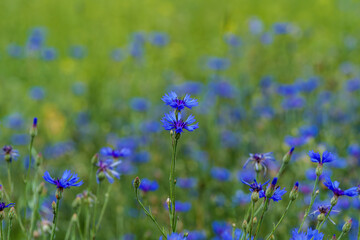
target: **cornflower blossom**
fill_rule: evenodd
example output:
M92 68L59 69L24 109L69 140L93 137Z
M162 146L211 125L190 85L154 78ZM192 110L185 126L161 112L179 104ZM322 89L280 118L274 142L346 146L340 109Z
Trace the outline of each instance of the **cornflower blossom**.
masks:
M324 163L328 163L333 161L334 159L335 161L335 157L331 152L325 151L324 151L321 158L319 153L312 150L313 151L309 151L308 155L309 155L311 161L316 163L316 162L320 164L318 165L323 165Z
M167 239L170 240L186 240L187 238L187 237L183 235L185 234L172 233L172 234L167 236ZM162 235L159 239L159 240L163 240L163 239Z
M9 145L5 145L2 149L2 155L4 155L4 159L9 162L12 162L12 160L17 160L19 156L18 150L11 148L13 147Z
M196 99L192 99L190 95L188 94L186 94L184 98L179 98L176 93L172 91L172 92L164 95L162 99L165 103L165 104L170 106L178 111L180 111L184 109L186 107L190 109L191 109L199 104L198 103Z
M339 196L343 196L345 195L351 197L357 196L358 194L358 187L353 187L349 189L345 190L340 189L339 186L340 183L337 181L332 182L330 178L331 177L327 177L325 182L324 183L325 186L334 193L334 197L338 198Z
M76 174L71 173L71 171L69 170L65 170L61 178L60 179L58 178L55 179L51 177L48 171L45 171L44 176L43 175L44 180L52 184L57 186L57 190L58 188L61 192L64 189L69 188L73 186L81 186L83 183L83 181L79 181L79 179Z
M290 240L322 240L324 236L324 234L319 232L318 230L312 230L312 228L309 228L307 231L307 233L303 232L298 233L298 229L294 229L292 232L292 236L291 236Z
M100 153L102 156L111 157L115 159L117 159L121 157L126 157L130 155L131 153L130 149L126 148L118 149L113 149L110 147L104 147L100 149Z
M180 112L176 114L175 112L171 112L168 114L165 113L165 116L161 121L165 130L175 130L175 132L179 134L183 132L183 128L191 132L198 128L198 123L194 124L196 120L192 115L189 115L187 119L184 121Z
M250 156L245 163L243 167L244 168L249 164L247 163L252 162L255 166L255 171L261 171L260 166L264 168L264 174L266 174L267 170L267 161L272 160L270 161L275 161L275 159L272 152L267 152L269 153L257 153L253 154L251 153L249 154Z
M276 202L279 202L277 201L282 200L282 196L287 192L284 187L282 190L278 185L276 188L275 186L275 190L272 195L269 199L271 199ZM259 198L266 198L266 194L264 190L261 190L259 194Z
M6 205L6 203L4 202L0 202L0 212L1 212L6 208L7 208L15 206L15 203L10 203Z
M315 212L310 213L310 215L314 215L318 214L319 215L323 214L325 216L330 213L330 214L334 213L338 213L340 211L332 209L331 213L330 211L331 205L327 205L321 204L322 205L318 205L317 210L313 211ZM335 225L335 223L331 218L329 215L329 221Z
M269 180L263 184L257 182L255 178L254 180L254 183L251 183L251 184L247 182L242 179L241 178L241 182L244 184L248 185L250 188L249 190L252 192L256 192L258 193L262 191L263 191L263 186L267 184L270 180Z
M154 180L155 181L152 181L148 179L144 178L143 180L142 178L139 188L140 189L144 192L155 191L159 188L159 187L158 183Z
M100 183L101 179L102 181L101 176L99 179L99 175L100 177L103 173L111 185L114 181L113 177L120 179L120 173L113 169L123 161L115 161L115 163L113 159L108 159L104 160L99 160L96 164L96 165L98 168L97 172L96 173L96 177L97 183Z

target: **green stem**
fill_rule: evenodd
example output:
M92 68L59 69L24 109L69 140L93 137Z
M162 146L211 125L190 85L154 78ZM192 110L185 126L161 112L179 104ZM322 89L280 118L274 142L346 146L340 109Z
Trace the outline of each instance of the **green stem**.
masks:
M298 231L298 233L300 233L303 225L310 211L311 210L315 200L317 193L316 195L316 190L319 180L319 176L317 176L315 182L313 190L312 195L311 201L309 206L305 213L304 217Z
M170 223L172 231L172 232L176 232L176 224L177 220L176 220L175 201L175 175L176 159L176 155L178 139L177 140L175 135L175 139L173 143L173 155L171 165L169 181L170 183L170 190L171 210L171 216Z
M318 226L317 230L321 231L320 230L321 228L326 221L329 217L332 210L335 205L331 205L330 209L325 218L324 221L323 220L319 226Z
M31 136L31 138L29 148L29 163L26 177L25 178L25 197L24 195L25 201L24 219L24 222L26 222L27 214L28 199L27 195L28 185L30 173L31 164L32 156L32 151L34 139L34 136Z
M264 207L260 218L259 222L257 226L256 232L254 236L254 240L256 240L256 239L258 236L259 231L264 217L264 215L268 208L268 204L270 199L268 197L265 201Z
M12 195L13 187L12 181L11 178L11 164L10 162L6 165L8 165L7 171L8 169L8 175L9 189L9 193L10 197Z
M345 235L344 232L341 232L341 233L337 240L339 240Z
M99 197L101 181L100 181L97 186L96 197L95 203L94 206L93 223L92 228L92 239L95 239L96 234L95 232L96 224L95 226L96 222L97 209L97 205L99 201Z
M76 223L80 237L81 240L85 239L83 237L83 236L80 225L79 220L79 215L76 221Z
M108 202L111 189L112 184L110 184L110 187L109 185L108 190L106 194L105 193L105 198L104 202L100 215L99 219L97 223L95 233L97 232L100 226L100 224L104 215Z
M250 235L249 239L251 239L253 227L254 212L255 203L256 202L252 201L251 215L250 224L250 228L249 235Z
M12 227L12 218L10 218L9 221L9 223L7 235L7 240L10 240L10 236Z
M90 221L91 216L90 213L90 205L89 203L87 208L86 215L86 220L84 232L85 236L85 239L89 239L89 235Z
M293 201L294 200L290 200L285 210L280 219L276 225L272 230L271 232L266 239L266 240L270 239L273 234L274 234L276 230L283 220L289 209Z
M59 211L58 213L60 199L57 199L56 202L56 207L54 212L53 223L51 235L50 240L53 240L55 238L55 234L56 228L57 220L59 213Z
M74 218L72 218L68 226L65 237L65 240L68 240L72 231L73 221L74 223L73 219Z
M164 236L165 240L167 240L167 237L165 233L156 220L152 214L152 213L147 210L139 199L138 196L138 189L135 190L136 198L137 200L140 205L143 209L145 213L156 225L159 230L163 236Z
M32 234L34 230L36 219L37 212L39 201L39 194L40 196L39 189L34 195L33 205L33 209L31 219L30 229L30 233L28 237L29 240L32 238Z

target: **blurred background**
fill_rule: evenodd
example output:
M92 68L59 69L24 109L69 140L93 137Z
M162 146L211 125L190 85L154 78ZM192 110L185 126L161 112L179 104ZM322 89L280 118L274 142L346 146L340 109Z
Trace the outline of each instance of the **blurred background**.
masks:
M29 130L34 116L39 118L39 131L34 146L44 157L44 170L59 176L66 168L75 171L85 183L82 187L71 189L65 192L60 214L58 240L63 238L73 212L71 204L75 197L90 185L93 193L96 188L96 179L89 179L90 160L102 147L127 148L132 151L116 169L123 175L113 185L109 204L99 234L99 239L158 239L160 234L136 203L132 185L134 177L146 178L158 184L149 191L141 191L144 204L149 205L161 224L168 226L168 214L164 204L168 195L168 179L171 156L171 145L168 131L163 130L160 119L170 110L160 99L168 91L174 91L181 96L187 93L199 100L199 106L187 111L195 116L200 128L191 133L185 132L180 139L177 166L178 185L177 198L183 205L179 204L179 231L192 231L192 239L229 239L224 237L234 222L240 228L250 198L248 188L238 179L253 179L254 173L252 165L242 168L250 153L274 152L275 161L270 163L268 173L260 178L262 182L275 176L283 156L292 146L296 147L290 166L278 184L290 191L295 181L300 181L301 196L277 232L278 239L288 239L292 228L298 227L311 194L316 166L306 157L309 150L321 151L328 150L337 155L337 161L325 167L324 173L340 181L344 190L358 184L360 148L358 144L360 123L359 113L359 23L358 11L360 2L352 0L330 1L243 1L176 1L160 0L98 1L90 0L36 1L4 0L0 2L0 90L0 139L3 146L9 144L20 151L20 157L13 165L13 171L22 176L28 160ZM325 235L338 234L346 217L354 217L352 239L356 239L359 201L344 198L339 204L341 212L335 215L337 225L327 224ZM268 233L283 211L288 201L288 194L283 200L270 206L263 229L263 237ZM41 198L42 208L48 206L54 192L53 186L45 185L50 188ZM21 201L21 177L15 181L14 202ZM321 183L319 200L329 202L330 198L325 188ZM305 225L316 226L316 216L311 216ZM0 169L6 177L6 166ZM81 225L85 217L80 215Z

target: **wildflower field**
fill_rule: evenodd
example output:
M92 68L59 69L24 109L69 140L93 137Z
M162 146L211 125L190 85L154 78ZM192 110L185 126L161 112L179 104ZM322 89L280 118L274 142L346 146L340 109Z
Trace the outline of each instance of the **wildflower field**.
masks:
M0 144L0 239L131 240L211 240L284 239L297 240L360 239L360 101L360 51L359 16L360 2L352 0L276 1L220 1L118 0L98 1L90 0L36 1L4 0L0 2Z

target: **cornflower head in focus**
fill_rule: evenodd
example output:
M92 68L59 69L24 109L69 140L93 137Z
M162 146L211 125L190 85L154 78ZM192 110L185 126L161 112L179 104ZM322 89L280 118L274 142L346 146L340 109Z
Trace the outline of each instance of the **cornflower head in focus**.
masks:
M291 236L290 240L322 240L324 236L324 234L319 232L318 230L314 230L311 228L309 228L306 233L304 232L302 232L298 233L298 229L294 229L292 232L292 236Z
M63 189L69 188L75 186L81 186L83 183L83 181L79 181L79 178L76 176L78 175L70 172L72 171L68 170L65 170L61 178L52 178L47 170L46 172L45 170L44 177L43 175L44 180L56 186L58 190L63 191Z
M345 190L343 190L340 188L339 187L340 183L337 181L332 182L330 178L331 177L327 177L324 183L324 184L328 189L332 191L334 195L332 201L331 205L336 205L337 201L340 196L344 196L353 197L358 195L358 187L353 187L349 189Z
M192 99L190 95L188 94L184 95L186 96L182 98L179 98L175 92L171 92L167 94L164 95L162 99L165 103L165 104L170 106L178 111L180 111L184 109L186 107L190 109L193 107L198 105L198 103L196 99Z
M257 153L253 154L251 153L249 154L250 156L245 163L243 167L244 169L248 164L248 163L252 162L254 166L255 171L258 172L262 171L263 168L264 170L264 175L266 174L267 170L267 163L270 159L270 161L275 161L275 159L272 152L267 152L269 153Z
M177 134L181 134L183 131L185 129L191 132L198 128L198 123L194 124L196 120L192 115L189 115L188 118L184 121L180 112L176 114L175 112L171 112L168 114L165 113L165 116L161 121L165 130L173 130Z
M311 152L310 150L308 154L309 156L311 161L317 163L318 163L318 165L316 169L316 175L319 176L322 174L323 170L323 164L325 163L329 163L335 160L335 156L330 152L326 151L324 151L321 158L320 155L318 152L314 152L313 149Z
M278 187L276 184L277 182L277 178L274 178L272 182L267 189L266 193L265 190L260 191L259 196L259 198L265 198L269 197L269 199L271 199L276 202L277 202L280 200L282 200L282 197L286 192L285 188L281 189L279 185Z

